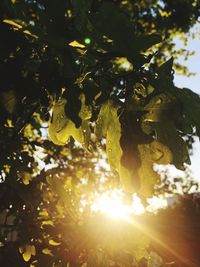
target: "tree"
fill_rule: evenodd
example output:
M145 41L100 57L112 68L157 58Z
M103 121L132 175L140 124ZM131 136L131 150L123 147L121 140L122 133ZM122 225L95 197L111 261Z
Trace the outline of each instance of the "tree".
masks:
M190 161L189 157L190 141L194 135L200 136L200 98L187 88L179 89L173 83L173 56L166 61L163 52L166 48L173 55L171 34L183 34L195 23L199 16L200 9L198 1L159 1L94 1L63 0L56 4L49 1L13 1L3 0L0 5L1 14L0 31L2 41L0 54L1 124L0 132L1 136L1 182L0 187L1 211L4 221L1 230L3 256L1 260L5 266L79 266L122 266L142 265L141 261L145 254L148 240L140 238L141 232L132 231L126 225L118 225L115 231L108 232L104 224L99 225L99 229L113 241L112 246L108 246L106 241L93 233L94 225L101 221L92 214L87 206L82 213L80 205L83 195L92 202L91 192L121 186L128 197L136 191L143 201L154 193L154 186L160 183L159 175L153 170L153 164L173 164L178 168L183 170ZM106 151L107 158L113 172L106 172L104 185L99 187L99 181L103 168L99 171L98 161L102 159L101 151ZM127 227L127 231L117 237L118 245L114 239L117 231ZM126 244L120 241L128 237L131 231L130 242ZM47 128L51 141L45 139ZM14 237L7 237L13 233L15 235L14 242L8 242ZM13 258L7 258L12 250ZM86 186L82 178L88 182ZM10 219L15 220L8 225ZM43 165L48 165L48 171Z

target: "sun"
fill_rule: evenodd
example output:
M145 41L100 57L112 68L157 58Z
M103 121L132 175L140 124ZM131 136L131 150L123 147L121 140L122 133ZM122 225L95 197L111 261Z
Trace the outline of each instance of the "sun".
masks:
M125 204L123 200L123 194L121 190L116 189L111 191L106 191L106 192L98 196L96 200L91 206L91 210L94 212L101 212L114 219L120 219L127 220L131 215L136 214L140 214L144 213L145 209L140 200L137 196L134 196L131 204Z

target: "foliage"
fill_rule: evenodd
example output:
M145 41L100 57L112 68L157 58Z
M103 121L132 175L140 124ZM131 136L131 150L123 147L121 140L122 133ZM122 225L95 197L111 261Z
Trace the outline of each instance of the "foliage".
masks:
M137 192L143 199L153 195L155 184L160 185L159 175L152 169L154 164L173 164L181 170L190 162L188 151L191 145L187 140L195 135L200 136L200 123L199 119L200 97L189 90L177 88L173 83L173 57L166 61L164 53L165 49L173 55L171 34L182 34L190 29L199 17L200 8L198 1L139 1L122 1L62 0L55 4L50 1L3 0L0 4L0 33L1 37L0 64L1 73L0 82L0 110L1 114L0 139L1 158L0 211L4 219L0 234L2 247L1 261L4 266L82 266L142 266L140 262L146 252L147 241L141 237L139 232L132 232L129 227L124 232L119 229L128 227L119 225L113 230L111 225L106 229L108 224L97 226L103 232L99 233L94 226L102 221L87 208L81 214L80 205L83 195L92 201L91 192L122 186L127 195ZM113 173L107 171L97 164L103 160L104 150ZM104 186L98 185L103 172L107 172ZM102 233L111 240L117 238L107 248L107 240L102 239ZM47 129L51 142L46 139ZM12 252L13 258L8 258L8 253ZM116 236L116 232L123 232L123 235ZM126 244L120 241L124 239L129 240ZM13 239L12 234L18 236ZM120 257L116 255L121 251Z

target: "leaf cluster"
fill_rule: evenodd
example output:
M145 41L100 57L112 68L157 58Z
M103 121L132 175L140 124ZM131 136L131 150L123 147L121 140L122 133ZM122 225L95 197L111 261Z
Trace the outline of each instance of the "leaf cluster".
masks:
M1 168L0 175L0 214L3 218L0 237L2 246L0 260L2 266L78 266L86 266L108 265L129 266L138 265L144 255L147 242L134 232L128 239L129 229L122 236L118 236L118 244L113 243L113 247L106 247L108 242L99 237L94 226L94 235L91 231L91 226L86 219L91 218L91 214L81 214L79 208L82 195L89 197L91 191L102 191L99 181L104 170L98 163L102 159L99 147L106 152L108 161L114 173L109 173L105 188L122 185L123 189L130 194L136 191L144 198L152 195L155 184L159 182L159 176L153 169L154 164L173 164L180 169L184 169L185 163L189 164L189 155L188 151L191 147L186 138L191 138L195 135L200 136L200 97L188 89L180 89L173 85L173 58L161 64L156 64L164 61L163 47L170 50L170 33L176 32L183 33L193 25L199 16L199 1L179 1L175 4L170 1L124 1L61 0L57 3L41 0L32 1L12 0L2 0L0 4L0 91L0 164ZM121 226L110 233L109 240L120 230ZM103 233L108 234L105 225L99 227ZM92 218L93 225L99 222L98 218ZM121 242L123 238L129 240L128 245ZM184 10L184 16L176 16ZM87 186L81 181L85 177ZM121 257L116 256L121 250ZM138 245L136 238L141 239ZM12 252L12 258L7 255ZM51 141L47 137L47 130Z

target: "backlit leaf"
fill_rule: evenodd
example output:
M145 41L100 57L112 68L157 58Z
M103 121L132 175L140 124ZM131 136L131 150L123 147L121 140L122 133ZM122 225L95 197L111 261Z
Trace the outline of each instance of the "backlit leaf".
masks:
M49 245L56 246L58 246L62 243L58 242L57 242L52 239L50 240L49 241Z
M52 251L50 249L46 248L45 247L42 251L43 254L53 256Z
M89 124L89 120L91 116L91 111L89 107L85 105L85 99L84 95L80 95L81 105L81 109L79 113L79 115L82 120L82 124L78 129L75 125L71 120L66 117L65 110L65 106L67 102L67 100L63 98L56 102L53 108L51 121L49 123L49 127L48 131L50 139L55 143L53 144L61 145L65 145L71 136L77 141L82 144L86 144L86 147L89 141L90 131Z
M173 158L172 162L178 169L185 170L184 163L190 164L190 160L187 147L185 142L181 136L180 137L173 122L169 120L169 122L156 123L152 123L152 127L156 132L157 137L158 141L170 148L168 149L172 152Z
M121 164L121 159L123 152L120 144L121 132L121 125L119 119L118 111L118 107L114 105L112 101L108 101L102 105L96 124L96 131L95 131L98 138L99 139L103 138L101 137L106 137L106 152L110 166L118 172L120 177L121 182L126 191L133 192L134 190L132 173L125 167Z
M24 249L24 251L22 255L24 260L24 261L28 262L31 258L32 254L34 256L36 255L35 246L27 245L26 245Z
M148 144L144 144L138 145L138 148L140 156L141 161L141 165L138 170L138 174L140 178L140 191L139 189L140 194L146 197L150 197L152 195L154 186L160 179L160 176L153 170L153 166L155 163L160 164L170 164L172 161L172 154L168 147L167 146L162 144L157 141L153 141L152 143Z

